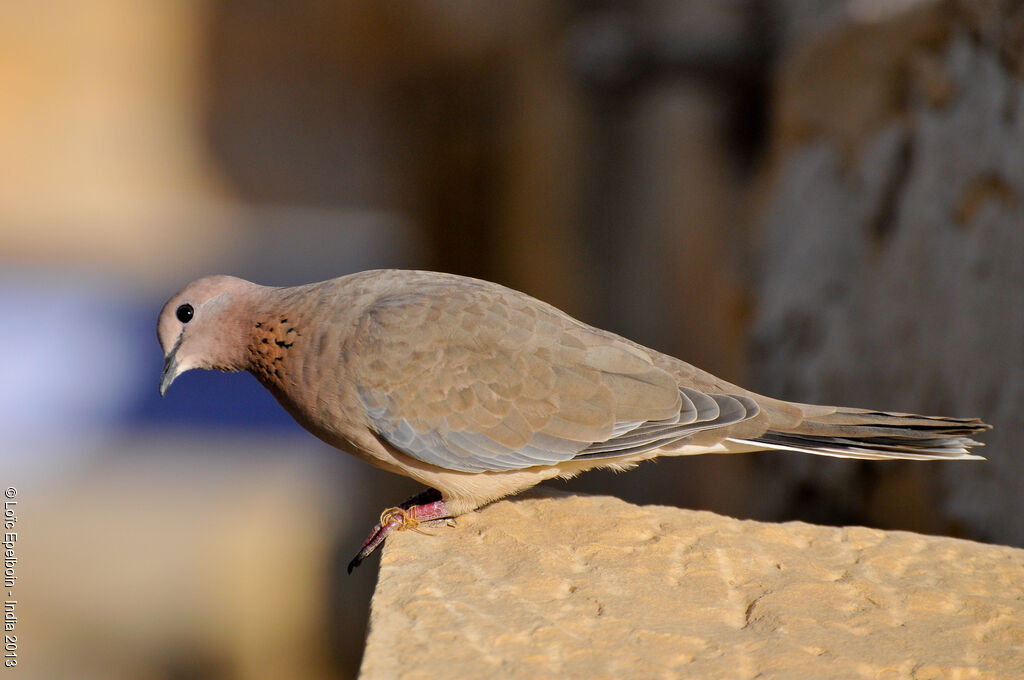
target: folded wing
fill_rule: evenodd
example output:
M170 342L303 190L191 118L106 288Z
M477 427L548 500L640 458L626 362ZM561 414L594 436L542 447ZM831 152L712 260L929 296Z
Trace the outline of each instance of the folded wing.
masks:
M650 355L614 335L585 326L550 307L503 289L452 287L436 290L428 287L383 298L368 312L360 329L362 370L354 377L371 426L389 444L420 461L446 469L465 472L503 471L558 464L573 459L612 458L651 451L680 441L696 433L756 417L759 408L748 396L713 394L679 386L675 377L653 365Z

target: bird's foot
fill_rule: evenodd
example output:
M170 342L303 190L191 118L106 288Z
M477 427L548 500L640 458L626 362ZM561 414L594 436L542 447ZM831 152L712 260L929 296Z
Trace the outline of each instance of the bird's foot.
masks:
M411 530L426 535L434 535L420 528L421 522L412 512L401 507L392 507L383 511L377 526L386 527L397 521L398 525L392 530Z
M381 545L391 532L409 529L429 535L421 526L430 526L445 522L454 522L448 513L446 505L439 492L433 489L428 489L408 499L399 506L386 509L382 513L379 522L373 529L358 553L348 565L347 570L349 574Z

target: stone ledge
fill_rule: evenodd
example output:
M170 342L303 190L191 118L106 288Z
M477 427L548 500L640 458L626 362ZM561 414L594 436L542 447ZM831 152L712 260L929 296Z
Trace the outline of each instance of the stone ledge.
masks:
M797 523L769 524L662 506L635 506L611 497L566 495L542 491L503 501L458 519L458 527L431 529L433 537L408 531L390 536L384 550L361 673L361 678L592 678L603 677L664 678L984 678L1020 679L1024 670L1024 550L947 538L853 527L837 528Z

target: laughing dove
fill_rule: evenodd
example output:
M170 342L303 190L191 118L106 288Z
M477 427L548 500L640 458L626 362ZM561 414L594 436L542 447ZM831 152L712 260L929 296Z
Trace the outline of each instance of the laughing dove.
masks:
M159 390L163 394L180 373L195 368L251 372L302 426L321 439L375 466L416 479L430 489L385 512L348 571L377 547L391 530L452 518L553 477L569 478L591 468L627 469L655 456L781 450L857 459L971 460L972 435L990 427L980 421L793 403L765 397L726 382L680 360L576 320L556 308L504 286L450 274L379 269L298 287L269 288L228 276L209 276L191 283L167 302L158 319L158 336L166 357Z

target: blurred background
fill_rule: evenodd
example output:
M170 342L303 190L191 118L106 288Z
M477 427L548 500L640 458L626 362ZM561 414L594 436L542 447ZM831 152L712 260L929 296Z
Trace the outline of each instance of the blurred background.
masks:
M781 454L666 459L621 476L596 471L561 487L754 518L897 528L1024 546L1024 456L1024 9L1010 1L854 0L661 0L482 3L471 0L304 2L58 0L5 2L0 10L0 295L14 306L0 318L0 483L17 488L19 669L23 678L346 678L357 674L377 558L347 577L344 567L381 511L418 489L323 445L296 426L250 376L188 372L161 401L155 319L165 299L199 274L229 273L267 284L299 284L375 267L430 268L486 278L526 291L575 315L764 393L794 400L984 418L994 424L982 464L872 464Z

